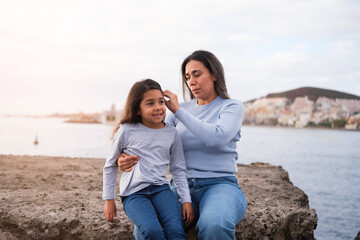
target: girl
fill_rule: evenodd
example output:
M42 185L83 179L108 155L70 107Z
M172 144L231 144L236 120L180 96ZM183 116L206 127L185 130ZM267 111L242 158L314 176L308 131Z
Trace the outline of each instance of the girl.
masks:
M112 221L116 214L115 196L116 192L117 159L122 152L131 155L137 155L140 159L130 172L123 172L120 181L120 194L125 212L134 223L145 239L186 239L182 223L183 218L188 225L194 217L186 175L186 169L181 140L176 128L164 123L166 109L164 96L160 85L153 80L148 79L134 83L129 93L122 118L114 131L113 143L103 170L103 199L106 200L104 214L108 221ZM167 165L170 165L170 170L182 204L182 215L176 197L170 189L166 177Z

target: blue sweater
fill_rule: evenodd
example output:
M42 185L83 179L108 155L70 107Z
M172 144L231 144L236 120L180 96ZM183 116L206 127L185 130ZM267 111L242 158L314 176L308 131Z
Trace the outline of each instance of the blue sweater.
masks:
M237 171L236 160L239 158L236 150L236 145L241 136L240 133L244 112L243 104L240 101L232 99L224 99L219 96L207 105L198 105L196 99L180 104L180 107L175 114L170 113L166 118L166 122L174 126L178 129L182 142L185 156L188 178L203 178L227 176L233 176Z

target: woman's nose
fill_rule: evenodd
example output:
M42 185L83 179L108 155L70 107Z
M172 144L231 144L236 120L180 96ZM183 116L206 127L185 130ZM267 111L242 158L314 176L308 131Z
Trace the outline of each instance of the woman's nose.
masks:
M191 85L189 86L194 85L195 85L195 80L192 76L188 81L188 85Z

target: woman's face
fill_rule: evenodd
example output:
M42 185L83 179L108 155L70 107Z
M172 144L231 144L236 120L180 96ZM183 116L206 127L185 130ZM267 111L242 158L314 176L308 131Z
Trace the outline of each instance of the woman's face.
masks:
M207 104L214 100L217 96L214 83L216 80L213 74L211 74L209 70L204 66L202 62L195 60L190 60L186 65L185 70L185 74L186 82L191 91L198 100L198 104L203 105Z

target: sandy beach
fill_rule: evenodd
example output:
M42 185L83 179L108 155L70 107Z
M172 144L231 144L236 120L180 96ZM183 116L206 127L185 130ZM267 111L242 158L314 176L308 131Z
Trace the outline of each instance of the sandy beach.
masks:
M103 217L102 182L102 170L105 159L68 158L60 157L0 155L0 239L132 239L133 224L124 213L119 198L117 202L118 214L115 223L108 223ZM313 231L316 227L317 217L314 209L309 209L307 196L303 191L297 188L290 182L286 171L281 168L264 164L257 164L253 165L239 165L238 180L247 198L248 206L244 220L237 226L236 235L238 239L260 239L265 236L271 237L294 236L313 238ZM195 232L191 231L187 233L189 239L195 239Z

